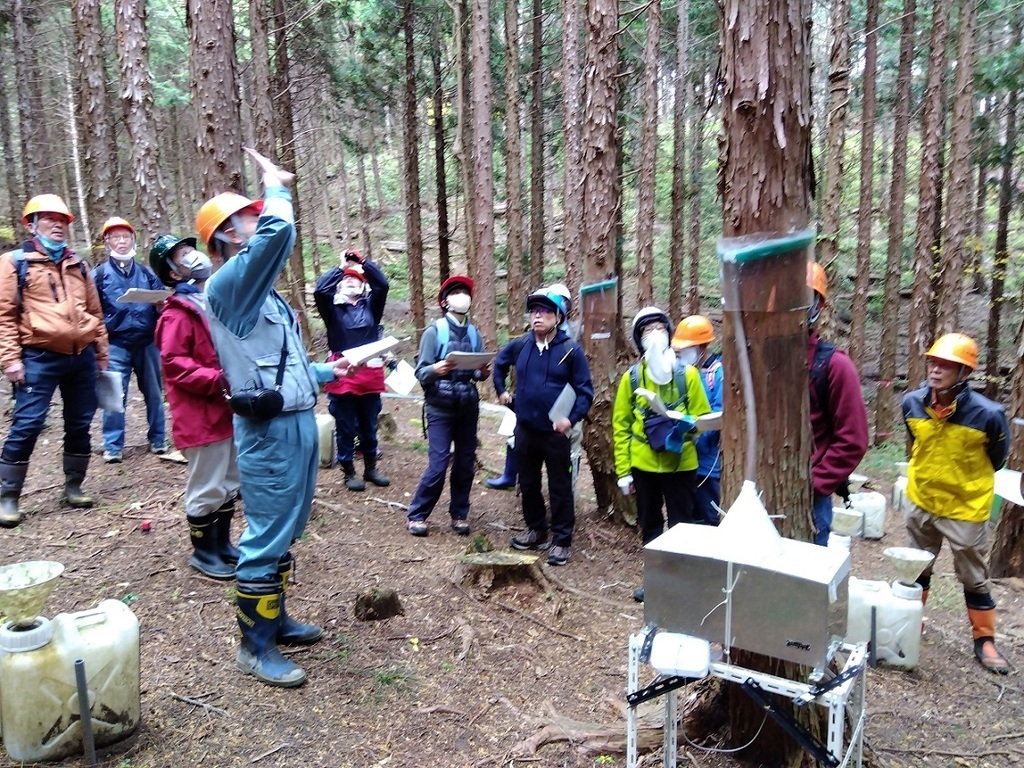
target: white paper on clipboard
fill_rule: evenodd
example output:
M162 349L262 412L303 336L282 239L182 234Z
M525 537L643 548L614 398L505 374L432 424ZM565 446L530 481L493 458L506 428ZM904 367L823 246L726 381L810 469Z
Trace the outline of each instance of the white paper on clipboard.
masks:
M998 496L1019 506L1024 506L1024 498L1021 487L1022 473L1020 472L1004 468L995 472L995 494Z
M144 303L157 304L166 300L172 293L166 290L159 290L143 289L132 287L127 290L123 295L117 298L117 303Z
M414 369L410 364L403 360L399 360L397 366L393 372L389 374L385 380L385 385L398 395L407 396L411 393L417 382Z
M457 370L475 370L489 363L495 357L495 353L451 352L446 355L445 360L449 362L455 362Z
M568 418L577 397L574 389L570 384L566 384L548 413L550 421L554 424L562 418Z
M361 365L374 358L382 355L401 344L401 341L392 336L387 336L384 339L355 347L342 351L342 356L346 359L353 365Z
M510 409L506 408L497 431L500 436L511 437L514 435L517 422L516 414Z
M99 408L105 411L117 413L124 413L122 373L114 371L104 371L99 374L96 386L97 399Z

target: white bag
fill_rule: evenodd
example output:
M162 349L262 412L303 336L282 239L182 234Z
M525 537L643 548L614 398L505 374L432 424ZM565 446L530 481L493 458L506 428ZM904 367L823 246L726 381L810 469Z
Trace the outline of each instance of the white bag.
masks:
M96 387L98 406L102 410L115 413L124 413L124 398L122 373L114 371L104 371L99 374Z

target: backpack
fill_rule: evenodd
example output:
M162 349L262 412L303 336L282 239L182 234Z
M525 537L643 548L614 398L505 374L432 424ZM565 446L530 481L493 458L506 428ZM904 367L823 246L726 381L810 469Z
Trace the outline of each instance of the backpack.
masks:
M810 384L815 396L815 405L824 412L828 411L829 396L827 376L829 366L836 347L831 343L819 338L815 350L809 372Z
M450 327L446 318L442 317L435 321L436 337L436 357L437 361L441 361L447 356L450 339ZM481 339L478 331L474 325L468 323L467 328L467 333L473 350L482 349Z
M687 366L680 365L675 367L674 376L674 382L681 397L671 405L666 404L666 408L673 409L682 403L684 410L688 411L688 395L685 377L685 370ZM630 367L629 372L631 392L633 394L639 385L639 369L640 363L635 363Z
M11 253L12 261L15 268L17 281L16 300L16 304L19 314L22 309L22 294L24 289L27 284L28 260L23 249L17 249ZM88 271L85 262L80 260L79 265L84 279L88 282Z

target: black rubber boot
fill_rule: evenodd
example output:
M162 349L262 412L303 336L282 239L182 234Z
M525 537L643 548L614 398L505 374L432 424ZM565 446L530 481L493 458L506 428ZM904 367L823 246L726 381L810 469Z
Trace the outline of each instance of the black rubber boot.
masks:
M341 462L340 465L345 477L345 485L348 490L353 491L365 491L366 486L363 480L357 476L353 460Z
M28 462L6 462L0 461L0 527L9 528L16 527L20 522L19 500L28 468Z
M485 480L485 485L491 489L502 490L510 490L516 487L518 475L514 451L506 445L505 454L505 467L501 477Z
M89 455L81 455L65 453L63 459L65 478L64 492L62 496L62 502L73 508L91 508L94 504L94 499L82 491L81 484L85 479L90 459Z
M239 582L236 591L236 614L241 633L241 643L236 659L238 669L257 678L268 685L287 688L301 686L306 680L306 674L299 666L282 655L276 644L276 637L281 621L281 586L276 578L271 581L251 582Z
M229 499L214 512L218 553L223 561L231 565L237 564L240 554L238 548L232 545L230 535L231 523L235 513L235 499Z
M235 576L235 566L225 561L220 554L220 548L218 524L215 514L204 517L187 516L190 538L194 551L189 560L191 567L211 578L218 580L232 580Z
M316 642L323 637L323 629L317 625L300 623L288 616L286 609L286 596L292 577L294 565L294 558L289 551L279 563L278 568L278 575L281 580L282 587L281 604L281 621L276 637L278 644L299 645L308 645Z
M376 456L364 456L364 462L365 468L364 470L363 479L379 487L386 487L390 486L390 479L378 472L377 468L377 460Z

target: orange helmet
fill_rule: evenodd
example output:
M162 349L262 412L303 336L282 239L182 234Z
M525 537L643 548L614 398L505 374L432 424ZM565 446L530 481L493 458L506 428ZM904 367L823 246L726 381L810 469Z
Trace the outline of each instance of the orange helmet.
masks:
M942 336L933 343L926 356L964 365L974 370L977 366L978 354L978 346L972 338L960 333L950 333Z
M254 201L233 192L226 192L216 195L201 206L196 217L196 229L202 242L208 247L215 233L229 218L247 208L253 207L257 212L262 212L263 201Z
M807 273L807 284L812 290L821 295L822 299L826 301L828 291L826 274L822 266L816 262L808 262Z
M65 215L68 219L69 223L74 221L74 217L62 198L55 194L43 194L32 197L25 206L21 220L24 225L29 226L31 218L40 213L55 213Z
M127 220L116 216L108 219L103 225L101 231L101 238L105 238L109 230L117 228L124 228L129 230L134 237L137 234L134 228Z
M679 350L694 346L705 345L714 340L714 334L713 327L709 319L701 315L692 315L683 319L677 326L671 341L672 349Z

